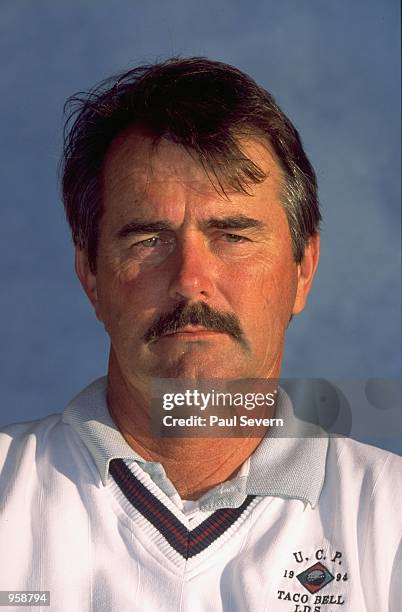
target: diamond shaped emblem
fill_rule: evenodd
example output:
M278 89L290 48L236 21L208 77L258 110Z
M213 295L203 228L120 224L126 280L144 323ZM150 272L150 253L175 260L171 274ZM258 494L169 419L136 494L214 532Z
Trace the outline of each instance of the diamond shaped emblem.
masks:
M324 565L318 562L312 566L296 576L300 583L311 593L316 593L332 581L334 577Z

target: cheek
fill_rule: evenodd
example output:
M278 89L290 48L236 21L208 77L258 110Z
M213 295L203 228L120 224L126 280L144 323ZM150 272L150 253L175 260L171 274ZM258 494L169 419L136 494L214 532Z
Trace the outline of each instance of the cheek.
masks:
M246 322L257 334L261 333L261 329L267 328L283 330L287 327L295 299L297 286L297 269L292 260L284 262L277 262L274 258L254 262L252 266L245 268L237 267L236 272L232 277L233 281L232 286L236 295L233 299L238 303L238 314L244 325Z
M142 337L154 320L158 309L161 305L160 284L146 274L140 272L134 273L132 265L130 269L123 267L116 268L105 273L99 278L97 291L98 295L98 315L114 344L123 343L130 338Z
M101 287L98 291L98 307L100 318L106 330L111 337L115 335L122 321L124 321L124 306L123 308L124 300L120 300L121 294L117 291L113 291L113 287Z

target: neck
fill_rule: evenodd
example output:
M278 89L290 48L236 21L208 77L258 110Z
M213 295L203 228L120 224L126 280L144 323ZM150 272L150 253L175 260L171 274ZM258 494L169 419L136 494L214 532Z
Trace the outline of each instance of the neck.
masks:
M175 487L182 499L195 500L210 489L232 477L256 448L264 436L237 438L224 437L196 438L157 438L152 435L149 409L150 399L145 388L141 391L141 385L133 386L125 381L115 360L111 358L109 363L108 382L108 405L111 416L129 446L145 460L161 463L168 477Z

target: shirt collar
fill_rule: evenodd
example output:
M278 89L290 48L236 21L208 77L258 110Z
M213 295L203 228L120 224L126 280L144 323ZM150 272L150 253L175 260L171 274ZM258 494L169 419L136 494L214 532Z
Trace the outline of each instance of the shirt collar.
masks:
M275 429L263 439L250 458L248 465L229 481L213 488L200 498L200 508L208 511L225 505L236 506L243 501L246 495L274 496L299 499L315 507L318 502L325 477L325 465L328 446L328 435L316 426L295 419L291 402L284 390L279 391L275 417L283 419L285 427ZM127 444L111 417L107 405L107 377L97 380L80 392L65 408L62 419L65 423L71 425L87 448L97 467L104 485L106 485L109 475L109 464L112 459L119 458L138 462L154 481L168 496L172 496L176 491L166 474L161 464L154 462L147 462Z

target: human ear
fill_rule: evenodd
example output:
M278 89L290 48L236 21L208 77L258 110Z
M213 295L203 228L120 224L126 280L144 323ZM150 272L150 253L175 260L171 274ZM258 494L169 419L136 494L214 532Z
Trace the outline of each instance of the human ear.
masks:
M96 313L97 318L101 321L99 310L97 287L97 278L90 268L87 251L76 246L75 253L75 270L81 284Z
M305 249L302 261L297 266L297 274L298 274L296 295L294 304L292 314L298 314L304 309L313 281L319 260L320 252L320 237L318 233L315 233L310 239Z

